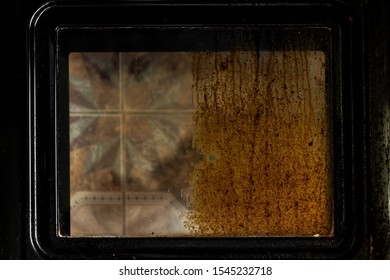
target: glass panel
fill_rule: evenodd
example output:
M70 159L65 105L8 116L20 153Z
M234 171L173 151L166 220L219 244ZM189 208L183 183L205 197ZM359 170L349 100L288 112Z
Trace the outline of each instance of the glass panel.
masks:
M308 51L280 50L276 51L86 53L72 53L69 58L70 146L71 236L154 236L161 237L184 236L333 236L333 192L332 187L330 95L326 82L327 57L325 52L312 50Z

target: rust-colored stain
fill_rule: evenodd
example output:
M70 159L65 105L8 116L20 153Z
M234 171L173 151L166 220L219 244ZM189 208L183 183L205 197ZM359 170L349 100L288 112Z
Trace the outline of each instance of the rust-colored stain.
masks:
M331 126L329 98L325 83L325 53L317 51L270 51L266 52L246 51L233 51L229 52L194 52L193 75L194 82L193 91L195 111L193 119L194 125L193 146L203 155L203 160L195 164L190 180L192 191L192 209L187 216L186 226L192 235L207 236L333 236L333 203L331 151Z

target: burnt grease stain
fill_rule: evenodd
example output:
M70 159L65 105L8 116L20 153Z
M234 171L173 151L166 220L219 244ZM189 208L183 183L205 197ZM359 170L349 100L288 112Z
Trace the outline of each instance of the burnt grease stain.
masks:
M279 50L281 51L260 51L198 52L193 54L193 94L195 110L193 118L193 146L204 158L196 164L190 178L190 184L192 188L192 209L187 215L186 228L196 236L333 236L333 197L331 173L331 134L327 93L325 83L325 52Z

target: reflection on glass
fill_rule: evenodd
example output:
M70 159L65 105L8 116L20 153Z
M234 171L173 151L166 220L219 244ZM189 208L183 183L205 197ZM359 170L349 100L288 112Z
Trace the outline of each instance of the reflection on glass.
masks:
M326 56L322 51L280 51L268 52L237 51L233 52L197 52L70 53L69 62L71 236L290 236L333 236L333 197L331 187L331 142L329 96L325 83Z

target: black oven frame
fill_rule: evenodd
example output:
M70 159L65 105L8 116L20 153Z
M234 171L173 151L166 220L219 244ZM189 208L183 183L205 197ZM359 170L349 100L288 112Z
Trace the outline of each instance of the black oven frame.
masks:
M245 2L233 4L221 2L206 3L134 2L111 4L69 4L51 3L43 6L33 16L29 29L30 93L30 168L29 227L31 241L36 252L43 258L126 258L240 258L333 259L359 257L366 258L368 254L367 213L367 181L366 108L364 84L362 41L362 23L359 16L342 4L333 2L323 4L306 2L300 3ZM67 77L62 69L67 67L67 54L71 51L106 50L115 51L128 50L128 46L119 39L131 34L134 29L155 31L162 27L171 30L178 28L234 28L252 26L256 28L275 27L299 28L316 27L329 28L331 35L331 80L333 119L334 189L335 237L305 238L282 237L278 238L79 238L66 236L68 215L66 186L69 182L67 178L69 163L64 155L69 153L67 142L68 121L63 112L67 111L66 89ZM101 37L109 38L108 43L97 45ZM58 233L61 227L63 234Z

